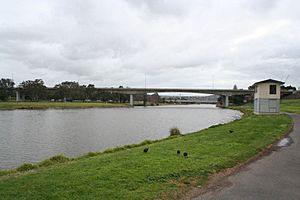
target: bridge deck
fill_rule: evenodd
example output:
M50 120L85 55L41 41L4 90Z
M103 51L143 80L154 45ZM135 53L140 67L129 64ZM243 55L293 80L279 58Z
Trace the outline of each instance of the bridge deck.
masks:
M235 95L249 94L253 94L255 92L252 90L247 90L239 89L241 90L225 89L198 89L192 88L194 89L184 88L112 88L107 87L103 88L95 88L96 90L104 92L120 93L127 94L136 94L153 93L157 92L158 93L196 93L207 94L224 95L228 96ZM58 90L55 88L46 88L49 90ZM22 89L18 88L17 87L17 91L22 91Z
M164 93L166 92L171 93L175 92L176 93L198 93L207 94L226 95L235 95L248 94L252 94L255 92L251 90L243 90L223 89L195 89L175 88L96 88L97 90L105 92L125 93L126 94L142 94L146 92L147 93L156 93L154 92L160 93Z

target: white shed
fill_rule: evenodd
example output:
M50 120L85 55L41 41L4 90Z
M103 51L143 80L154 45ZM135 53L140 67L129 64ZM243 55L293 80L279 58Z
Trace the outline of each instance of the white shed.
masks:
M285 83L283 82L271 79L267 79L259 82L257 82L253 85L255 89L254 100L254 113L257 114L279 114L280 110L280 86Z

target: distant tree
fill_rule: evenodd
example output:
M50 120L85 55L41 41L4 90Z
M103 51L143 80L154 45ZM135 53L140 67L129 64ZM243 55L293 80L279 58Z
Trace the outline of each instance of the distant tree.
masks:
M86 86L84 85L80 86L78 82L77 82L66 81L59 84L55 85L56 93L56 98L63 99L65 99L69 101L76 100L81 100L85 99L86 96L85 93Z
M86 88L86 98L92 100L97 100L97 98L98 94L96 89L94 85L93 84L89 84Z
M22 81L24 82L20 83L19 88L21 89L21 93L25 96L25 99L36 101L37 101L46 97L47 95L47 89L45 85L44 86L44 81L41 79L34 79L36 80L32 80Z
M297 90L296 87L294 87L290 85L288 86L281 86L281 90L283 90L296 91Z
M129 95L123 94L118 94L119 98L119 103L125 103L129 101ZM123 86L119 86L119 88L125 88Z
M15 83L14 82L12 79L8 79L2 78L0 81L0 100L6 100L11 96L13 95L13 91Z
M234 105L242 105L244 103L245 95L234 95L229 97L230 102Z
M238 89L236 83L233 88L233 90L237 90Z

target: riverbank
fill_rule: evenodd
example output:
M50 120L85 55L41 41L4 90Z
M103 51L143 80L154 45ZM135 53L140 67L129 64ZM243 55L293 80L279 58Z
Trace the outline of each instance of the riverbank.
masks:
M209 176L222 170L232 167L249 159L264 149L283 135L291 127L291 118L285 115L271 116L256 116L248 112L242 119L223 125L218 125L201 131L186 135L167 139L150 144L146 142L140 145L134 145L107 151L103 153L93 153L74 160L64 160L63 163L39 167L30 171L23 170L14 174L0 177L0 195L5 199L37 199L44 198L63 199L97 199L155 199L159 198L172 199L182 196L193 186L203 185ZM144 147L149 147L149 153L143 153ZM189 153L187 158L183 157L183 152ZM175 152L181 150L180 155Z
M0 102L0 110L5 110L24 109L47 109L51 108L56 109L67 109L86 108L91 108L118 107L126 107L129 105L125 104L120 104L106 103L86 102L47 102L41 101L43 102Z

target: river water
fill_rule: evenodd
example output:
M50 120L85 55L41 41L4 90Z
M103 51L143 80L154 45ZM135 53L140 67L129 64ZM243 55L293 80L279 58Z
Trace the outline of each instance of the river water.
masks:
M102 151L108 148L141 142L144 140L151 140L164 138L169 136L169 129L173 127L179 128L182 133L190 133L220 123L225 123L241 117L241 113L237 111L217 108L212 105L190 105L188 106L170 106L148 107L122 108L69 109L28 110L0 111L0 169L8 169L16 167L26 162L34 163L58 154L63 154L67 156L73 157L85 154L91 151Z

